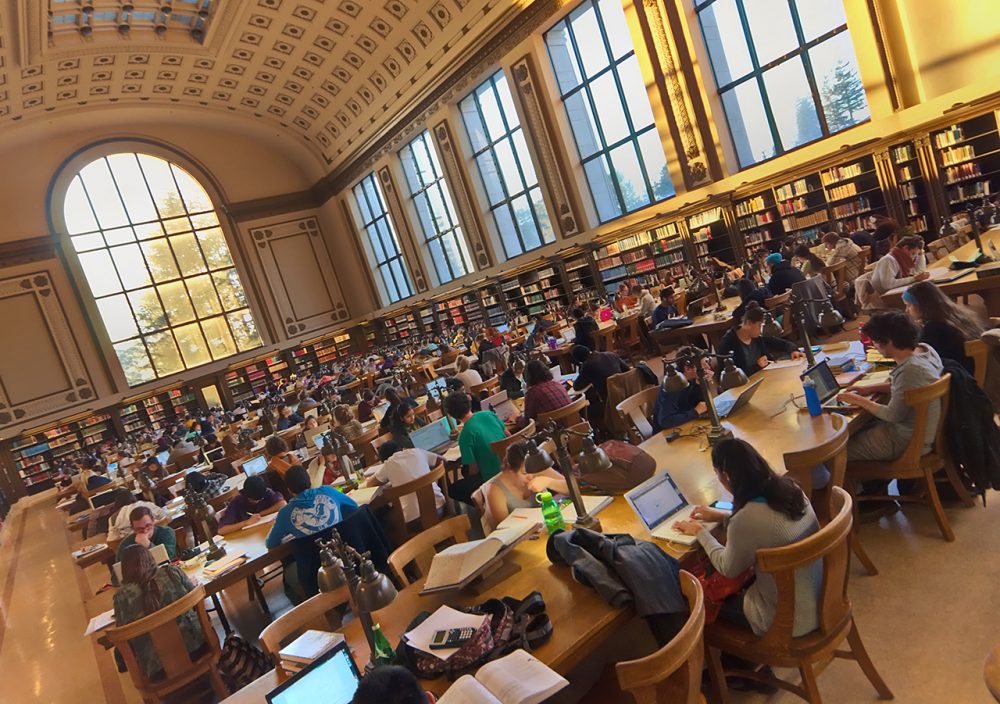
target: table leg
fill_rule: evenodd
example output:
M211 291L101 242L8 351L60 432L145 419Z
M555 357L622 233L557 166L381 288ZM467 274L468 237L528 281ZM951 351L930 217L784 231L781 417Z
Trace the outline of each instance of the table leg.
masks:
M225 632L228 636L232 631L223 609L217 593L212 593L210 596L217 614Z
M977 292L983 299L988 316L993 317L1000 317L1000 289L996 288L990 288Z

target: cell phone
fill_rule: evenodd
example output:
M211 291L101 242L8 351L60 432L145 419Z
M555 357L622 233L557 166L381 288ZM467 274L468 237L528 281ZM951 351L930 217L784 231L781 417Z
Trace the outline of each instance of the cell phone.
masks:
M440 649L457 647L472 638L477 629L470 627L441 630L435 632L429 645L430 649Z
M734 507L733 503L728 501L720 501L722 500L713 502L709 507L725 511L732 511Z

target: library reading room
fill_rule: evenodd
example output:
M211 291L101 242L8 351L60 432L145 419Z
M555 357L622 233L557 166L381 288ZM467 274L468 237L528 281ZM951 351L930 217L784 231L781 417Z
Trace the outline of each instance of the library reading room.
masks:
M1000 3L990 0L13 0L0 4L0 384L0 701L4 704L833 704L995 704L1000 702L1000 559L983 557L1000 528L1000 372Z

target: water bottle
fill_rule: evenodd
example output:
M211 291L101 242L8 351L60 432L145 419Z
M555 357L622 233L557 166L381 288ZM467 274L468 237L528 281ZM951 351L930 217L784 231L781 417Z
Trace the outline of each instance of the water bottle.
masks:
M373 659L377 665L383 665L394 664L396 659L395 651L382 631L379 624L375 623L372 627L372 638L374 645Z
M543 491L536 495L536 500L541 506L542 516L547 530L550 535L566 529L565 522L560 508L553 498L551 493L547 491Z
M817 417L822 415L822 408L815 382L811 378L806 377L803 382L804 393L809 414L813 417Z

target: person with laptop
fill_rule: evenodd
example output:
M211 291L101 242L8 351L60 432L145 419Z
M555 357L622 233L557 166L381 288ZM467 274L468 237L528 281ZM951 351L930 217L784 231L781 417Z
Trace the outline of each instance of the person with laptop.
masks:
M491 444L508 436L505 425L495 414L487 410L473 413L469 396L461 391L447 396L443 404L445 413L461 425L458 441L461 454L461 460L467 469L463 479L453 482L450 487L451 498L470 504L472 493L486 481L500 473L500 460L492 451Z
M139 545L148 549L153 545L163 545L167 552L169 559L174 560L177 552L175 531L167 526L157 525L151 509L146 506L138 506L129 512L129 518L132 534L126 537L119 546L116 555L116 561L121 562L125 550L131 545Z
M396 408L400 405L408 405L414 408L419 404L413 399L404 395L402 389L393 386L389 386L385 389L384 396L389 405L380 421L380 430L384 433L389 431L391 422L395 416Z
M114 595L114 607L115 626L120 627L132 623L152 614L194 590L195 586L180 567L172 564L158 565L146 546L131 544L119 551L122 573L122 583ZM139 665L147 678L154 679L163 675L163 665L152 640L148 636L131 640L129 644ZM177 621L186 650L193 654L205 647L204 633L196 611L192 609L177 617Z
M907 314L921 326L920 342L927 344L935 350L942 359L950 359L962 365L970 374L974 373L974 362L965 352L965 343L980 338L984 329L977 320L969 311L945 296L935 284L929 281L922 281L914 284L903 293L902 297Z
M499 384L500 390L507 392L509 399L514 399L521 398L525 392L523 377L526 365L524 358L517 354L513 359L505 371L500 375Z
M672 287L668 286L661 289L660 294L660 304L652 311L652 325L654 329L658 327L663 322L679 315L679 311L675 301L675 293Z
M419 429L424 427L425 423L423 419L417 416L414 408L408 405L399 405L397 409L390 427L391 439L399 446L405 448L413 448L413 443L410 438L410 434Z
M778 357L788 355L794 360L805 358L795 343L784 339L762 335L764 311L754 300L746 306L746 311L738 326L730 329L726 332L717 348L719 355L733 354L734 364L741 369L749 376L761 370Z
M890 250L888 254L879 259L870 278L870 283L879 295L884 294L890 290L928 279L930 275L926 270L927 264L923 249L924 241L919 234L900 238Z
M661 387L655 401L653 414L654 428L660 430L674 427L696 418L707 412L707 407L698 379L696 363L690 360L679 363L678 371L690 382L684 390L670 393ZM685 346L677 349L676 358L680 359L697 351L691 346ZM706 358L700 362L706 367L706 373L710 375L713 373Z
M379 457L383 463L375 473L365 481L367 487L376 487L386 485L397 487L427 475L444 460L442 456L424 449L413 447L405 447L392 440L379 446ZM416 494L410 494L399 498L404 520L408 524L420 518L420 510ZM445 498L438 484L434 482L432 486L435 498L435 505L440 516L445 504Z
M348 496L330 486L324 485L313 488L308 472L302 465L296 464L286 472L286 483L292 497L285 506L279 509L273 525L265 541L266 546L271 549L289 540L306 537L320 532L340 522L343 518L357 510L357 503Z
M231 501L227 505L218 517L218 533L224 535L237 532L260 521L262 516L266 516L279 510L287 504L283 497L268 486L266 480L260 475L255 475L247 478L237 496Z
M587 394L590 401L588 414L592 420L603 418L607 393L607 381L610 376L628 371L630 367L619 355L613 352L593 352L589 349L580 345L575 345L571 351L571 358L578 366L578 375L573 387L578 391L591 387Z
M720 484L732 495L733 509L727 525L725 545L721 544L704 524L724 521L728 512L702 506L694 508L690 519L676 522L673 527L685 534L696 537L715 569L725 577L736 579L756 564L757 549L783 547L807 538L819 529L818 520L807 497L791 478L776 474L761 455L743 439L724 439L712 449L712 463ZM749 586L723 602L718 618L749 628L758 636L765 634L773 624L777 602L777 587L772 574L756 571L756 579ZM795 613L791 634L797 638L818 628L818 608L822 578L822 562L818 561L795 571Z
M584 309L579 307L573 309L571 314L574 319L574 326L575 342L592 350L596 347L593 338L593 334L599 330L599 326L592 316L587 313Z
M362 393L360 401L357 408L357 419L360 423L364 423L374 419L374 409L378 404L376 396L373 390L369 389L365 389Z
M519 421L519 425L523 427L527 422L538 418L539 414L560 409L573 403L564 384L554 380L551 371L542 361L535 359L527 363L524 376L527 387L524 399L523 415Z

